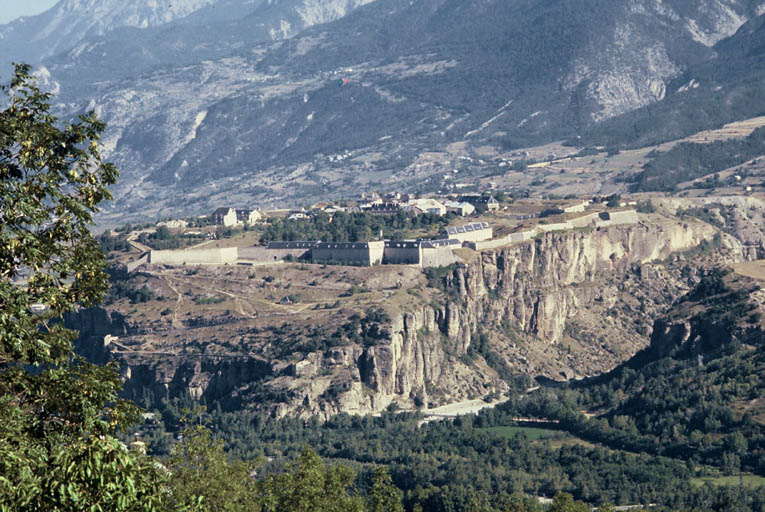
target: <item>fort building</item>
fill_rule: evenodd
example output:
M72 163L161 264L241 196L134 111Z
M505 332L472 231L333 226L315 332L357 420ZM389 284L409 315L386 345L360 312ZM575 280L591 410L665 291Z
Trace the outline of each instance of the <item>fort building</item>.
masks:
M480 222L476 223L471 223L466 225L446 228L445 234L447 239L456 239L462 242L476 242L491 239L493 236L493 231L490 225L486 222Z
M240 259L266 262L282 260L290 257L296 259L309 259L311 255L311 251L318 241L273 241L264 246L256 246L239 248L239 255Z
M330 262L334 263L369 266L381 264L383 259L385 245L385 241L371 241L369 242L319 242L315 244L311 250L311 257L313 262Z

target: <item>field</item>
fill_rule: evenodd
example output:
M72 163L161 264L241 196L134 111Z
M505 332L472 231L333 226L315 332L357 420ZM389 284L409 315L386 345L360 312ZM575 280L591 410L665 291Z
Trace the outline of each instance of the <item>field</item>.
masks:
M555 437L568 435L562 431L531 427L505 426L498 426L494 427L489 427L478 429L480 431L492 433L507 437L513 437L521 433L525 435L530 441L535 441L546 437L557 436Z
M765 486L765 477L754 475L742 475L741 477L737 476L699 477L691 479L691 483L695 486L702 486L707 483L718 486L738 486L743 483L743 485L749 488L752 488Z
M734 264L732 267L737 274L760 280L765 280L765 260L757 260L748 262Z

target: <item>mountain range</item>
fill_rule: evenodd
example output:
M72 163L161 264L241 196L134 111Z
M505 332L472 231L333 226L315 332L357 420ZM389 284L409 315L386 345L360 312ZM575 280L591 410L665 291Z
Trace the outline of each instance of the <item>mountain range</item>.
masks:
M36 64L44 86L55 92L58 111L64 118L94 108L109 125L103 141L106 154L123 172L106 217L115 220L201 213L224 200L256 205L297 204L372 188L397 187L427 191L438 183L428 177L451 170L456 155L487 147L502 152L565 138L574 144L635 144L764 112L761 89L764 4L758 0L633 0L618 3L601 0L422 0L418 2L399 0L189 0L165 5L149 0L131 3L62 0L51 11L0 27L0 63L23 59ZM695 116L699 106L709 105L716 115ZM442 151L447 158L432 162L423 155Z

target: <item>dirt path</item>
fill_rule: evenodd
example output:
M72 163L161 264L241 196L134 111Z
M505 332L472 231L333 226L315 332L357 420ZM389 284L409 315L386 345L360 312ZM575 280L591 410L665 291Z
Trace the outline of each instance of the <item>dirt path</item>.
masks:
M182 293L173 285L172 279L166 276L157 275L157 278L164 279L168 286L173 292L177 294L177 299L175 305L173 309L172 324L173 328L180 328L184 326L178 317L180 308L182 307L184 301Z

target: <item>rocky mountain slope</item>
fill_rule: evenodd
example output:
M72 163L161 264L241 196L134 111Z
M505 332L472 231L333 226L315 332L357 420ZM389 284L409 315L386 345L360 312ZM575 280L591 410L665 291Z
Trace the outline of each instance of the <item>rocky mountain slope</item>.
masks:
M666 84L666 92L663 100L609 120L584 132L575 142L579 144L596 144L610 146L639 147L686 136L702 129L765 113L765 98L759 86L765 74L762 64L765 60L765 16L760 15L748 21L732 37L722 40L715 46L712 58L690 67L677 75ZM756 12L764 12L761 6Z
M123 364L128 390L135 398L185 395L220 402L225 409L256 407L280 416L293 413L326 417L341 411L359 413L379 411L393 402L406 407L432 405L504 391L512 379L542 376L556 380L597 374L611 369L648 344L653 319L666 310L673 301L698 282L699 264L743 260L748 253L737 239L697 220L653 216L643 217L641 224L565 233L549 233L538 239L468 256L462 264L424 275L419 269L380 266L370 269L311 266L257 270L257 276L245 268L184 270L155 268L135 277L134 286L144 286L165 298L142 305L121 300L103 310L84 312L71 322L83 332L79 347L95 359L115 358ZM245 295L260 287L272 303L283 293L303 295L298 304L270 308L259 298L256 312L245 304ZM198 290L222 290L234 300L220 304L208 296L195 297ZM362 296L346 293L334 280L338 275L357 283ZM285 272L307 273L314 281L287 280ZM181 308L184 302L212 305L204 312Z
M141 0L130 2L95 0L60 0L54 7L45 12L35 16L21 18L0 27L0 42L2 49L0 56L0 64L5 68L11 60L36 64L42 59L70 49L82 41L103 35L121 27L145 28L158 26L186 16L203 7L211 4L216 0L177 0L173 2L159 2L155 0Z
M752 0L705 0L700 2L635 0L629 2L528 0L521 2L482 2L378 0L353 10L364 1L254 3L250 12L233 20L214 16L202 24L203 8L180 20L156 28L115 30L98 39L87 38L70 52L45 61L42 74L59 93L62 113L95 107L110 126L105 140L107 153L123 171L114 214L138 213L144 209L193 212L203 208L193 190L204 182L214 192L231 196L236 189L240 202L297 201L388 183L409 184L407 169L422 152L459 143L506 148L571 136L600 121L663 100L683 73L714 58L724 39L763 10L761 2ZM342 165L331 164L329 158L344 157ZM186 201L163 202L180 194Z

